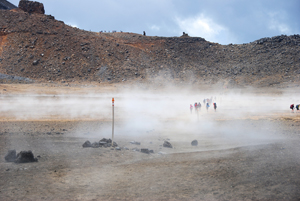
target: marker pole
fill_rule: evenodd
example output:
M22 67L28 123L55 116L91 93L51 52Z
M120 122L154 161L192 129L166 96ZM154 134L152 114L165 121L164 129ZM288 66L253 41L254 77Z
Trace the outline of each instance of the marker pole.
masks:
M112 98L112 146L113 148L114 134L114 98Z

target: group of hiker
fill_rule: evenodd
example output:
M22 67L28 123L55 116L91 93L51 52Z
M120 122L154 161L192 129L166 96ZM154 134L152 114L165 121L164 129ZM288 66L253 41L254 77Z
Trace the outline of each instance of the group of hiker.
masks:
M299 110L300 104L297 104L296 107L293 103L292 105L291 103L290 108L292 111L293 112L294 112L295 107L298 112Z
M194 108L196 113L197 112L198 112L199 109L200 111L202 106L200 102L196 103L198 102L195 102L194 105L190 104L190 110L191 114ZM203 103L206 107L207 112L209 108L213 101L213 100L212 96L211 99L207 99L209 98L203 100ZM215 103L214 101L213 106L213 107L216 112L217 106L216 101Z

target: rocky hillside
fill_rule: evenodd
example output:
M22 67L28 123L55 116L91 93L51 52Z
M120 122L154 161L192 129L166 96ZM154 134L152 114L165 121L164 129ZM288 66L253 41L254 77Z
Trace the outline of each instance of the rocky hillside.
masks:
M209 42L202 38L185 36L179 37L153 37L130 33L121 32L109 33L100 33L90 32L71 27L56 19L52 16L36 13L28 13L18 8L10 11L0 10L0 76L1 83L13 80L17 82L47 82L66 83L79 82L83 83L92 82L102 83L107 82L115 83L120 82L173 83L219 84L226 85L252 86L293 85L299 85L300 75L300 35L285 36L285 35L262 39L246 44L235 44L225 45ZM21 79L8 79L16 77Z

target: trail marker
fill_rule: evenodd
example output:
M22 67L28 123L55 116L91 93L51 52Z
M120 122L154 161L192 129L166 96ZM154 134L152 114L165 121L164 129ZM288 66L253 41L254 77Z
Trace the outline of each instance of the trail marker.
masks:
M113 148L114 134L114 98L112 98L112 146Z

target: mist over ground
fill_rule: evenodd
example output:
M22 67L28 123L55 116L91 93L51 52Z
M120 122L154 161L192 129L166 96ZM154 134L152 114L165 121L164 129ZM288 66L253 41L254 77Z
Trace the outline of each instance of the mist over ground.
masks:
M292 113L289 109L289 104L300 102L297 98L297 94L293 93L285 92L274 94L261 94L249 92L224 90L220 91L208 91L210 90L199 91L175 89L162 91L142 90L132 88L121 92L103 93L70 94L42 95L32 94L24 96L13 95L1 96L0 113L10 120L30 121L34 120L41 121L55 120L82 121L82 120L106 122L89 130L87 136L78 125L78 130L71 134L75 137L86 137L90 138L111 137L112 129L112 96L115 100L114 112L115 124L115 139L128 137L133 140L140 140L150 136L162 139L170 138L175 144L184 141L188 142L187 148L191 140L196 139L208 144L209 149L216 149L256 144L268 143L281 138L280 134L276 131L278 126L270 121L266 122L260 119L274 119L274 116L291 115L298 115L298 113ZM211 103L207 111L203 99L212 99L212 103L217 103L217 108L215 112ZM195 102L200 103L202 107L197 110L190 111L190 104L194 105ZM246 122L238 121L245 119L251 120Z

